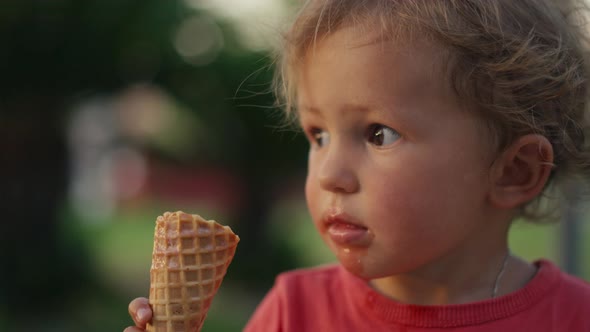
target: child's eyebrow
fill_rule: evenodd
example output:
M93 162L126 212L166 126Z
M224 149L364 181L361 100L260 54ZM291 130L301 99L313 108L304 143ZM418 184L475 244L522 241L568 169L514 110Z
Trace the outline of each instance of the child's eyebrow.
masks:
M302 112L306 113L317 114L321 113L319 109L311 106L305 105L299 105L297 108L298 112Z
M340 106L340 110L345 111L370 112L373 107L364 105L356 104L347 104ZM303 111L305 113L318 114L322 113L320 109L312 106L306 105L300 105L298 108L299 111Z

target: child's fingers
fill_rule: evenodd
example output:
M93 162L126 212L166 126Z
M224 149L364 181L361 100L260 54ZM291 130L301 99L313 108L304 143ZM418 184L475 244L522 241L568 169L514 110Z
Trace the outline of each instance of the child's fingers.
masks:
M131 301L128 309L131 317L135 323L137 327L145 328L146 324L151 320L152 316L152 312L147 298L137 298Z
M144 332L146 331L137 327L128 327L122 332Z

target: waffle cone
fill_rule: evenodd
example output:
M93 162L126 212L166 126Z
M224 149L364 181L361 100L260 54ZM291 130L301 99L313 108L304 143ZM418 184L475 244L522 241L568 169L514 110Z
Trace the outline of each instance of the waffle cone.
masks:
M156 222L150 279L149 302L153 311L152 321L147 325L147 331L154 332L195 332L200 331L212 301L219 288L227 269L233 258L239 238L228 226L223 226L212 220L206 221L198 215L192 215L180 211L172 213L168 212L157 218Z

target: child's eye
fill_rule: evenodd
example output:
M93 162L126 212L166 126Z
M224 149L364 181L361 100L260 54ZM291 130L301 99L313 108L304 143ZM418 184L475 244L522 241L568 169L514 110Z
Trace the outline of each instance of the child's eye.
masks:
M380 124L374 124L369 127L367 134L367 140L372 144L378 146L385 146L393 143L402 136L395 130Z
M319 147L321 147L329 143L329 134L325 131L321 129L317 128L314 128L310 130L310 134L312 142L312 144L314 144Z

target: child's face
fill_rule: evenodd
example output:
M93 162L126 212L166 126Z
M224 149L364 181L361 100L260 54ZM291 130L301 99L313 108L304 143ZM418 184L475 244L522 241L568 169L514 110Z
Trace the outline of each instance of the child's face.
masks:
M342 29L319 42L316 49L309 52L302 66L297 86L299 113L302 126L311 143L306 186L306 196L311 215L322 237L345 267L365 278L376 278L410 271L441 259L459 248L465 250L480 237L484 240L488 211L486 198L489 187L488 170L493 160L487 134L480 121L459 106L442 78L433 72L437 65L435 59L440 52L436 47L427 45L397 47L394 41L361 46L349 44L357 37L351 29Z

